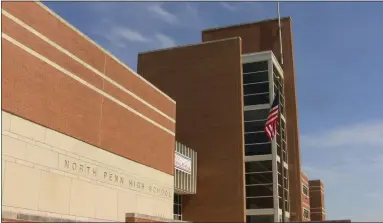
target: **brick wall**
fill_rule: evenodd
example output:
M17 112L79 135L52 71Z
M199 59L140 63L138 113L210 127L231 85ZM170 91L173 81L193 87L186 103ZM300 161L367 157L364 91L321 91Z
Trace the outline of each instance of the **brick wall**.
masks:
M320 180L310 180L309 182L310 196L310 210L311 220L314 221L321 221L326 220L325 206L324 193L324 186L322 181Z
M303 210L306 209L309 213L308 219L303 216L303 221L310 221L310 199L309 182L308 184L309 180L308 177L305 173L301 172L301 180L302 194L301 192L302 200L302 206L301 206ZM303 189L304 185L307 189L308 195L306 195L303 193Z
M39 2L3 2L2 7L2 47L3 56L2 61L2 106L3 110L78 139L121 156L170 174L174 172L175 116L175 102L152 85L109 54L55 15Z
M243 99L241 55L241 41L238 37L226 40L174 48L140 54L138 58L138 72L170 96L177 101L177 121L176 125L177 133L177 140L194 149L198 154L197 194L183 197L183 219L188 221L211 222L245 222L244 158Z
M281 18L282 32L282 42L284 58L284 63L282 66L284 72L285 88L285 106L287 125L287 143L288 153L289 175L290 209L290 213L296 213L297 219L292 218L291 220L298 221L302 221L302 203L300 179L301 177L301 163L300 158L299 135L298 110L297 104L296 81L294 59L292 24L291 18ZM202 41L208 41L222 39L232 37L241 37L242 41L242 53L246 54L248 53L272 50L275 55L279 60L280 56L278 29L278 19L269 20L246 24L237 25L221 28L206 30L202 32Z

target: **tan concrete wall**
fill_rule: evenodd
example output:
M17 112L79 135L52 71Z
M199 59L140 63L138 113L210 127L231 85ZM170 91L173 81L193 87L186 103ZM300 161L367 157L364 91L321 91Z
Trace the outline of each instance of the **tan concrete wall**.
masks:
M6 112L2 111L2 210L6 211L55 217L66 219L92 221L98 220L125 221L125 213L138 213L169 218L173 218L173 176L111 153L99 148Z
M2 7L2 72L2 106L3 110L111 152L137 162L170 174L174 173L175 117L175 102L147 81L134 72L56 15L40 3L36 2L3 2Z

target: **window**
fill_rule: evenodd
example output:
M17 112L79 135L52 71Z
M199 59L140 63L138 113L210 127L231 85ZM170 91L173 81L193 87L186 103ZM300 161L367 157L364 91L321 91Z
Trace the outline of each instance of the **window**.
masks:
M246 215L246 223L274 223L274 216L272 215L256 215L252 216L248 215L247 217Z
M265 122L269 112L269 109L261 109L257 110L244 111L244 116L245 124L244 122L245 134L245 156L264 155L272 153L271 144L268 139L264 131Z
M246 209L258 209L273 208L273 198L271 195L270 197L266 197L250 198L246 198Z
M244 121L262 120L266 120L269 113L269 109L260 109L258 110L253 110L245 111L244 114Z
M273 195L273 187L272 182L271 184L263 185L247 185L246 188L246 197L250 198L253 197L263 197L268 196L272 197Z
M267 82L263 82L265 83L254 83L244 84L244 95L254 94L265 93L269 93L269 83Z
M174 220L182 220L182 196L178 194L174 194L174 208L173 212Z
M309 219L309 211L308 210L304 208L303 213L303 217L307 219Z
M246 132L245 135L245 144L263 143L269 143L269 140L265 132L263 131L257 131L255 132Z
M262 71L268 70L268 61L263 61L261 62L256 62L243 64L243 71L244 75L246 73Z
M253 72L248 73L244 73L243 76L243 81L244 85L250 84L253 83L261 83L268 82L269 80L268 74L268 70L263 71Z
M245 179L246 185L254 185L258 184L261 185L265 185L272 184L273 183L272 172L273 171L266 171L264 172L255 172L246 173Z
M272 171L272 161L270 160L266 160L268 161L256 161L246 162L245 165L245 171L246 173L255 172L263 172Z
M245 95L244 98L244 105L246 106L262 104L266 104L270 103L269 95L268 91L267 93L251 94Z
M304 184L302 184L302 191L304 195L308 196L309 195L308 192L308 187Z
M269 88L268 65L268 61L260 61L262 62L247 63L243 65L243 79L244 101L244 106L262 104L266 104L270 103L269 94Z
M272 154L272 152L271 143L265 143L263 144L251 144L245 145L245 156L249 156L262 155Z

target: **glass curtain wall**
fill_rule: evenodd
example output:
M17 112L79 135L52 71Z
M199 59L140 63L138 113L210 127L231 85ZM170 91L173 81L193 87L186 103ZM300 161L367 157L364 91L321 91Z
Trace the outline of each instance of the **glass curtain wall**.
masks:
M281 209L284 202L285 206L285 211L289 212L288 175L288 170L281 163L282 158L286 164L288 156L287 147L285 113L284 84L283 77L278 71L274 64L269 67L269 63L273 63L272 60L261 61L248 63L243 63L243 83L245 112L244 110L245 157L250 157L262 155L277 155L272 152L275 147L279 158L273 170L273 160L266 160L248 161L245 163L246 201L246 209L275 209L277 205ZM269 112L271 100L273 100L275 92L279 92L278 96L280 104L280 116L278 132L274 145L269 140L264 130L265 123ZM247 217L247 222L261 222L269 218L268 222L274 222L273 215L252 215ZM277 171L277 176L273 182L273 171ZM285 202L282 201L282 193L285 193ZM271 67L273 67L273 73L268 72ZM284 179L282 179L282 168L284 172ZM282 180L284 180L284 189L282 186ZM278 187L272 186L278 182ZM278 189L274 194L273 188ZM271 94L270 90L273 90L273 94ZM278 200L278 204L273 204ZM278 198L273 196L277 194Z

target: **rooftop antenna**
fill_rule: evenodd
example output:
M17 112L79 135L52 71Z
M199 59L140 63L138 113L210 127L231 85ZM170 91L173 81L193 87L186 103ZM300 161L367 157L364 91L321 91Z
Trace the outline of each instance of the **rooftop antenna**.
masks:
M280 54L280 62L282 66L283 64L283 53L282 42L281 25L280 12L280 8L279 1L277 2L277 6L278 22L278 30L279 38Z

